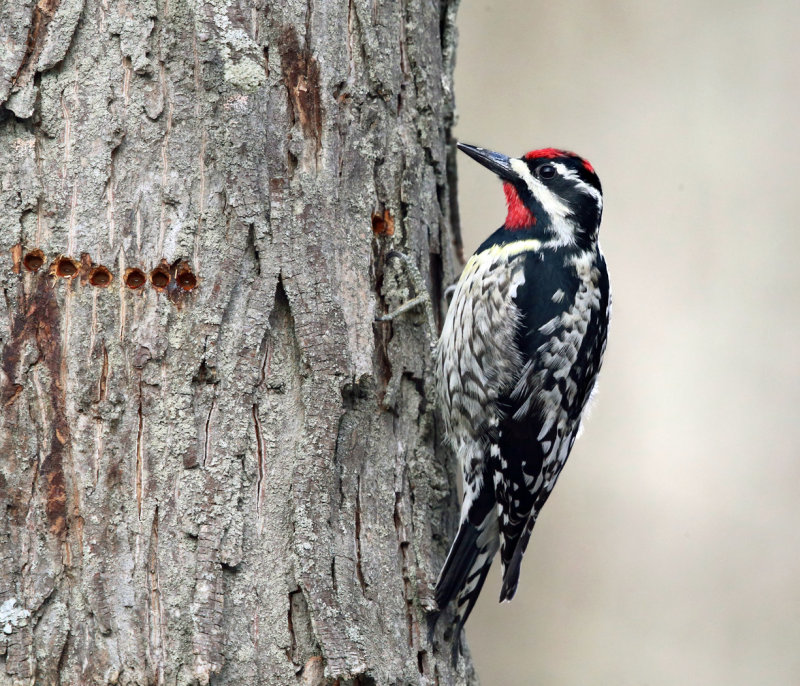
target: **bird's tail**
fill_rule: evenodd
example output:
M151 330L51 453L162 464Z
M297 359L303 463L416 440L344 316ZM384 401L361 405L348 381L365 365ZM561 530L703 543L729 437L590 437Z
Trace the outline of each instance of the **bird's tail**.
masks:
M504 570L499 602L509 601L513 598L516 592L519 580L520 570L522 557L524 553L528 537L523 541L519 541L517 544L509 564Z
M465 510L458 532L449 552L436 584L435 597L439 609L443 610L450 601L457 597L454 639L454 658L456 657L460 640L460 633L476 602L495 554L499 546L498 525L496 509L489 489L485 489L487 494L478 494Z
M536 521L537 515L536 510L529 515L524 527L518 536L517 540L513 542L513 552L508 563L503 565L503 573L500 597L500 602L509 601L514 597L518 585L522 558L529 542Z

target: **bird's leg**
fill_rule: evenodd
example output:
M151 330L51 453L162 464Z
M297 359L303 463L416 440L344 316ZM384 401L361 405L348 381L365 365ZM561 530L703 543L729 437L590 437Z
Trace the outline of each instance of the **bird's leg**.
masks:
M393 250L386 254L386 260L395 258L401 260L405 266L405 270L417 295L387 314L376 318L376 321L387 322L419 306L423 307L425 313L430 334L431 346L435 345L438 335L433 309L432 301L420 272L413 260L406 254Z

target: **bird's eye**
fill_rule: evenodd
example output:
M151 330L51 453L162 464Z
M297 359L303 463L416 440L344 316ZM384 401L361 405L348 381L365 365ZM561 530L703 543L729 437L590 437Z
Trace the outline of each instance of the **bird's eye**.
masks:
M551 179L556 175L556 171L555 167L551 164L546 163L537 167L535 173L538 178L546 180Z

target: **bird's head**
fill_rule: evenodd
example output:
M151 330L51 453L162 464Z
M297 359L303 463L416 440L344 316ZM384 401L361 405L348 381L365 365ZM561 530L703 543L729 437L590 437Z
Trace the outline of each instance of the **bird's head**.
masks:
M505 226L508 230L530 229L534 227L545 235L549 234L558 242L569 244L596 240L602 212L602 193L600 181L591 164L579 156L567 151L551 148L534 150L518 158L513 158L475 146L458 143L458 148L499 176L503 183L508 209Z

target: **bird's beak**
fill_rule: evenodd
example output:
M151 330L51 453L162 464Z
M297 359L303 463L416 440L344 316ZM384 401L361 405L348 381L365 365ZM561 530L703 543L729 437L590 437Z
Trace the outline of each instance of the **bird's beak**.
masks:
M457 147L463 152L496 174L505 181L511 181L517 177L512 170L510 164L510 158L505 155L487 150L486 149L458 142Z

